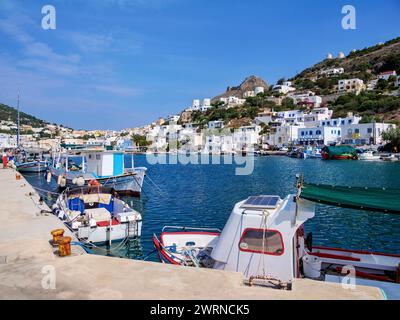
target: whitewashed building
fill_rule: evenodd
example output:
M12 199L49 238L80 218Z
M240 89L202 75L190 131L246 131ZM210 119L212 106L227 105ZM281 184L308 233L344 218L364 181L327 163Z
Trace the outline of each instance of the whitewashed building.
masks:
M352 79L345 79L339 80L338 85L338 92L341 93L353 93L358 94L362 91L366 89L366 87L363 80L356 78Z
M272 135L271 134L269 138L273 140L268 143L279 147L286 146L297 143L299 131L300 129L304 128L304 125L284 125L286 126L281 126L276 128L276 132Z
M342 74L344 73L344 68L333 68L329 69L321 70L320 74L320 77L330 77Z
M324 127L315 127L303 128L299 129L298 136L298 144L303 145L329 145L335 143L341 142L341 135L342 131L341 127L330 127L326 126Z
M16 148L17 146L16 136L7 134L4 134L0 133L0 148Z
M283 85L276 85L273 87L273 91L276 92L283 94L287 94L296 90L295 88L290 86L285 85L281 84Z
M211 129L219 129L224 128L224 122L221 120L214 120L216 121L212 121L208 122L208 128Z
M384 71L386 72L382 72L378 75L378 79L382 79L387 81L392 76L396 77L397 75L396 71Z
M376 123L360 123L356 124L350 124L341 126L342 132L342 142L348 144L362 145L369 144L381 144L385 141L382 140L382 134L383 132L396 127L394 124Z

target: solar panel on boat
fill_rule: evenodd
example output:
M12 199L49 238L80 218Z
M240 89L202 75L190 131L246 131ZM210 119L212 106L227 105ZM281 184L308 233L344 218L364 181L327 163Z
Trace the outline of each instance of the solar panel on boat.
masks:
M251 196L243 203L242 207L253 208L269 208L271 209L276 208L280 198L279 196Z

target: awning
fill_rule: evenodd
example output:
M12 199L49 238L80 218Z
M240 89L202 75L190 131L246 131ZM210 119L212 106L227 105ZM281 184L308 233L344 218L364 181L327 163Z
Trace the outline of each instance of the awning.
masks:
M304 184L302 188L301 197L311 201L335 206L351 208L362 210L377 211L389 213L400 214L400 189L373 188L363 187L348 187L311 184Z

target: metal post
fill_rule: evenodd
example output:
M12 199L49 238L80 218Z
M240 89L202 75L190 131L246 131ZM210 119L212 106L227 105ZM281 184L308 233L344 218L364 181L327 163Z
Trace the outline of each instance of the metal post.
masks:
M17 148L19 148L20 142L20 95L18 91L17 106Z

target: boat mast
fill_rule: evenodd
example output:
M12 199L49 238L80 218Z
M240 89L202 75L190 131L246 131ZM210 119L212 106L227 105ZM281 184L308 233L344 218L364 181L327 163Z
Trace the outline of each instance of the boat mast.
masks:
M20 144L20 95L18 90L17 105L17 148L19 148Z

